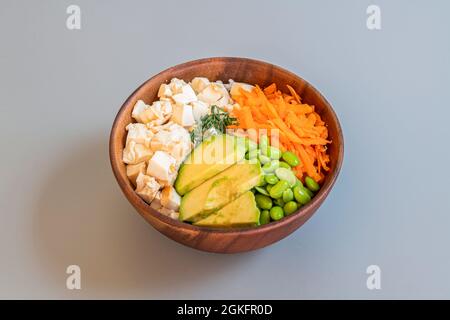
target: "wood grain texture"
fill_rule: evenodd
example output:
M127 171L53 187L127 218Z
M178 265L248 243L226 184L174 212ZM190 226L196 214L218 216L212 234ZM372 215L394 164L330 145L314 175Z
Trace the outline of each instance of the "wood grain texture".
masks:
M310 84L298 76L277 66L265 62L243 58L232 58L224 57L202 59L189 62L172 67L158 74L147 81L132 93L122 106L117 115L113 124L110 137L110 159L113 171L123 193L144 219L160 232L172 239L183 244L200 250L219 253L233 253L253 250L264 247L284 238L297 229L309 219L324 201L332 188L339 173L343 160L344 149L343 134L337 117L328 101ZM278 221L257 228L233 229L213 229L193 226L167 217L154 210L135 193L131 184L126 175L125 164L121 161L127 132L124 128L132 121L131 114L133 107L137 100L141 99L149 104L157 98L157 93L161 83L168 82L174 77L189 81L196 76L203 76L213 81L220 80L226 82L230 79L237 81L264 86L275 82L280 90L285 91L286 85L291 85L300 95L304 102L316 106L316 110L328 126L329 134L332 143L329 147L330 159L330 169L319 192L310 203L302 207L295 213Z

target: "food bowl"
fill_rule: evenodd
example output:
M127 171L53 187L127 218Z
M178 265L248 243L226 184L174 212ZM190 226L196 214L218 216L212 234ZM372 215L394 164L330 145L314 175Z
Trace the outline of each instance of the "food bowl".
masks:
M331 106L318 90L306 81L291 72L269 63L245 58L220 57L201 59L181 64L170 68L156 75L137 88L125 102L120 109L114 121L111 132L109 145L110 159L113 171L119 185L126 197L144 219L160 232L170 238L187 246L204 251L220 253L233 253L249 251L267 246L284 238L304 224L315 212L325 200L332 188L337 178L343 161L344 147L342 131L337 117ZM135 193L133 187L126 174L126 169L122 159L122 154L127 134L126 127L132 120L131 113L136 102L141 99L148 103L156 99L159 86L175 77L187 81L198 76L206 77L212 80L221 80L225 82L231 79L237 81L265 86L275 82L280 89L290 85L298 92L305 103L315 106L317 111L328 126L329 138L332 142L329 146L330 168L319 191L307 205L303 206L296 212L278 221L257 227L224 229L199 227L173 219L162 214L155 210Z

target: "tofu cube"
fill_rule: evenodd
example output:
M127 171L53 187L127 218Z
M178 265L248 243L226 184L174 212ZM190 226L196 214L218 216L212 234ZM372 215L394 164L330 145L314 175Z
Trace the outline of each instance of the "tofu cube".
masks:
M170 179L170 178L176 170L176 160L172 156L167 153L163 151L156 151L148 163L147 171L147 175L155 177L160 180L166 181Z
M194 118L192 106L185 104L187 105L176 106L171 119L174 122L184 127L189 127L195 124L195 120Z
M214 84L210 84L202 91L197 95L198 100L202 101L209 104L212 104L219 100L222 96L222 93L220 89Z
M178 210L180 205L181 199L180 195L176 192L175 188L171 186L166 186L168 187L163 188L161 193L161 197L160 201L162 206L169 209L176 211Z
M240 89L250 92L254 89L254 86L244 83L237 82L233 82L232 86L231 87L230 92L232 96L239 96L240 94Z
M134 185L136 186L136 180L138 176L140 173L145 174L146 170L146 163L144 162L139 162L141 163L127 165L126 170L127 177L128 177L133 184Z
M173 93L172 92L169 85L167 84L161 84L161 85L158 92L158 96L159 98L166 97L171 97Z
M131 140L126 146L124 150L123 151L123 162L127 164L136 164L140 162L146 161L152 157L153 152L143 144L137 144L135 141Z
M177 105L181 105L191 103L189 102L197 101L197 97L194 91L191 87L190 85L185 85L181 88L181 92L172 96L173 101L174 100Z
M202 101L195 101L191 103L193 112L193 115L196 122L200 122L201 118L209 113L210 109L208 104Z
M207 78L203 77L195 77L191 82L191 86L193 89L197 94L204 90L210 83L210 82Z

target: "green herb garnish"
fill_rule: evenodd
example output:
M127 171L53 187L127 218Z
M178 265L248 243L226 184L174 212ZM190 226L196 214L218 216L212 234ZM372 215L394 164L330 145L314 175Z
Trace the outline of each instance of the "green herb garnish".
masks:
M210 114L204 115L200 120L199 124L190 133L192 142L195 142L196 138L200 138L199 140L201 141L205 132L210 129L214 129L221 133L225 132L227 126L232 125L238 124L237 118L229 116L229 113L220 108L216 105L212 105L210 109Z

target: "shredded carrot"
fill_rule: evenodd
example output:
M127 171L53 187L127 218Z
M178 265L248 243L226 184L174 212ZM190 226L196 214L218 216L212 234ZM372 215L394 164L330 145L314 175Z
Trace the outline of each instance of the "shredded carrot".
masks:
M330 158L327 152L327 145L332 142L328 139L328 130L325 123L316 111L314 106L303 103L298 93L290 85L286 86L289 93L281 92L274 83L262 89L257 84L251 92L241 89L238 94L231 97L241 107L233 109L232 115L238 119L239 124L228 127L243 130L248 129L263 130L268 135L271 143L276 145L283 151L292 151L300 160L300 164L292 169L298 178L303 180L306 174L319 183L324 180L324 172L329 171ZM249 133L251 139L256 140L260 134Z

